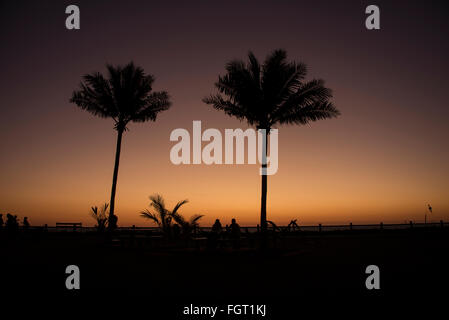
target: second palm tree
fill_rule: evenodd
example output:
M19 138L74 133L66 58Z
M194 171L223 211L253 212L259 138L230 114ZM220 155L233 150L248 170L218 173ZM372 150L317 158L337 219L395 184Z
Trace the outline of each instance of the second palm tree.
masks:
M332 96L331 90L325 87L323 80L304 81L307 71L304 63L288 62L286 50L274 50L266 59L262 66L251 51L248 56L249 61L234 60L227 63L226 68L227 73L223 76L219 76L218 80L215 85L219 92L203 99L206 104L212 105L215 109L223 111L227 114L242 120L246 120L249 125L254 125L258 129L264 129L268 136L272 127L278 124L296 124L303 125L310 122L338 116L340 113L329 100ZM267 214L266 210L267 196L267 175L262 173L261 215L260 220L262 231L265 235L267 228ZM263 150L263 156L266 160L267 144ZM266 172L266 163L262 163L262 172Z

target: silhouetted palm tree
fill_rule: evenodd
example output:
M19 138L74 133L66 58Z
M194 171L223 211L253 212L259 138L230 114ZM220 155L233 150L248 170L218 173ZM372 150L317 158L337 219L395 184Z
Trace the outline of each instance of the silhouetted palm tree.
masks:
M166 209L165 202L162 196L158 194L156 194L149 197L151 201L150 206L156 210L153 212L147 209L141 212L141 216L154 222L158 225L162 232L167 235L171 235L171 230L173 225L173 221L178 224L182 231L184 235L188 237L195 230L199 227L199 221L204 215L197 214L192 216L189 220L186 220L179 212L180 207L189 202L186 198L186 200L179 201L171 211Z
M150 207L153 207L155 211L151 211L147 209L141 212L141 216L154 222L158 225L162 232L169 235L171 231L173 216L176 215L180 207L188 202L188 200L179 201L171 211L166 208L164 199L160 194L150 195L149 198L151 200Z
M224 111L228 115L242 120L246 120L249 125L254 125L258 129L265 129L268 135L274 125L293 124L303 125L309 122L338 116L340 113L329 100L332 96L331 90L325 87L323 80L304 81L307 71L305 63L288 62L286 50L274 50L266 59L262 66L252 52L248 53L249 63L236 59L226 64L226 74L219 77L215 85L218 90L217 94L204 98L203 102L212 105L215 109ZM267 229L266 200L267 192L267 175L263 173L262 178L261 213L261 226L264 233ZM266 144L263 156L267 156L267 145ZM267 165L262 163L262 171L266 170Z
M177 212L171 214L173 218L173 219L181 228L184 235L188 237L199 228L199 220L205 215L196 214L192 216L189 220L186 220L182 215Z
M105 203L102 207L98 208L97 206L93 207L91 207L92 213L91 211L91 216L97 221L97 225L96 226L98 231L100 232L104 231L107 225L108 217L108 210L109 204Z
M110 203L109 220L114 215L116 187L120 157L121 143L123 133L127 128L128 122L136 122L155 121L158 113L168 109L171 105L169 98L168 93L164 91L152 92L153 76L145 74L143 69L135 66L132 62L124 66L117 66L107 65L108 73L106 77L98 72L84 75L83 80L80 85L80 89L73 92L70 102L74 103L81 108L97 116L105 118L112 118L115 123L114 127L118 134L117 137L116 152Z

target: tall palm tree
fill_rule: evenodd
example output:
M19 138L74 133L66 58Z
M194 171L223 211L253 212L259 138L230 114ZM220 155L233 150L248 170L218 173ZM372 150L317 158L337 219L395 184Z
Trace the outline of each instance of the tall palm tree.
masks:
M268 136L274 125L291 124L303 125L310 122L328 118L337 117L340 113L329 100L332 96L331 90L325 87L323 80L304 81L307 71L305 63L287 62L287 51L279 49L269 54L263 64L261 65L253 53L249 51L247 64L241 60L234 60L227 63L225 68L227 72L224 76L219 76L215 86L219 92L203 99L206 104L212 105L215 109L223 111L228 115L243 120L259 129L265 129ZM261 216L261 227L264 234L267 229L267 215L266 211L267 193L267 175L262 173ZM262 155L266 160L268 139L266 139L266 144ZM262 162L262 172L266 173L267 163Z
M79 89L73 92L70 102L74 103L79 107L97 116L104 118L112 118L115 123L114 129L117 130L117 137L115 161L112 184L109 217L110 222L114 215L116 189L120 156L122 136L129 122L138 122L155 121L158 113L168 109L171 105L167 91L152 92L152 87L154 80L153 76L145 73L141 67L137 67L131 62L125 66L117 66L107 65L108 72L106 77L97 72L84 75Z

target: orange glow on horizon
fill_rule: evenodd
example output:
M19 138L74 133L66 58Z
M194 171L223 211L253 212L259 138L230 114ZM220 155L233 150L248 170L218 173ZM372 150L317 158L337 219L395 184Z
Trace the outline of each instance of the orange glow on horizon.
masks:
M449 178L448 171L435 169L445 169L444 161L430 157L425 153L414 154L411 149L396 149L390 143L380 148L375 140L368 144L363 142L364 138L337 128L347 126L343 120L330 120L304 127L280 127L279 132L279 171L268 179L268 219L285 226L292 219L298 219L300 224L377 223L400 223L411 220L422 221L426 212L426 204L431 203L435 212L427 218L432 221L447 220L449 216L448 192L445 185ZM241 225L255 225L259 223L260 201L259 165L173 165L169 158L169 150L176 143L168 141L171 129L183 127L191 131L191 119L185 119L172 126L163 123L176 112L169 110L156 124L133 124L124 137L117 192L117 212L120 226L151 226L150 222L139 217L139 212L149 206L148 194L159 193L163 195L169 208L182 198L191 200L180 211L187 217L197 213L206 214L200 224L210 226L217 217L225 224L235 217ZM41 142L53 146L46 152L34 152L9 165L10 169L3 174L7 182L1 185L1 211L29 217L32 224L38 225L63 221L79 221L86 225L93 225L94 221L89 215L90 206L108 202L111 182L115 133L111 128L110 122L96 118L75 109L72 115L83 120L86 139L82 137L73 140L73 144L67 145L54 136L43 136ZM224 128L223 122L230 128L240 127L241 123L225 117L220 121L205 121L207 127ZM60 132L62 136L71 134L77 130L75 125Z
M16 213L21 220L27 215L32 226L72 221L90 225L95 223L89 213L91 206L98 206L110 200L116 138L112 120L97 118L68 102L85 73L106 71L104 64L123 65L132 61L155 77L153 91L168 90L173 106L159 115L156 122L132 123L123 138L115 207L119 226L150 226L149 222L139 217L139 212L149 207L148 196L157 192L164 197L169 207L183 199L191 201L180 210L186 217L199 212L206 215L201 224L207 226L219 217L224 225L235 217L241 226L259 224L261 181L258 165L172 165L169 156L173 144L169 139L172 129L184 128L192 132L192 120L201 120L203 129L246 128L246 125L204 104L201 99L214 92L214 84L225 71L225 64L234 58L245 59L251 49L261 62L275 48L285 48L289 61L304 62L309 70L305 80L322 79L333 92L332 101L341 112L339 118L315 122L305 126L279 126L279 167L276 175L268 177L268 219L285 226L291 219L298 219L299 224L364 223L423 221L428 202L434 208L427 221L449 220L449 111L447 99L448 85L447 17L441 5L412 6L406 11L401 3L388 3L380 31L367 31L363 21L363 6L329 2L324 5L311 2L287 1L280 3L273 1L257 2L257 11L250 2L202 1L174 5L169 2L108 2L106 15L105 5L87 0L82 6L85 13L81 29L70 31L64 28L63 6L48 2L31 3L11 2L5 7L0 36L4 44L0 53L2 62L0 124L0 213Z

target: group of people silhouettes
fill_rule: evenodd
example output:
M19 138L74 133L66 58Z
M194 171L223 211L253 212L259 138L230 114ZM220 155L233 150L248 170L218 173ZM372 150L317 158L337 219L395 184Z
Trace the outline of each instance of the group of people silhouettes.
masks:
M216 247L219 239L227 238L231 240L234 248L240 248L240 233L241 235L240 227L235 218L232 218L230 226L226 225L224 231L221 223L219 219L216 219L212 227L211 232L211 241Z
M0 230L1 230L5 227L6 230L11 232L16 231L19 229L19 220L17 216L18 215L13 215L7 212L6 217L6 223L3 219L3 214L0 214ZM27 217L24 217L22 224L22 228L24 229L28 229L30 225Z
M231 221L231 225L230 226L226 225L225 228L226 233L227 233L234 237L240 237L240 226L236 223L236 219L234 217ZM221 223L219 219L216 219L216 220L213 226L212 227L212 232L215 233L220 234L224 231L223 230Z

